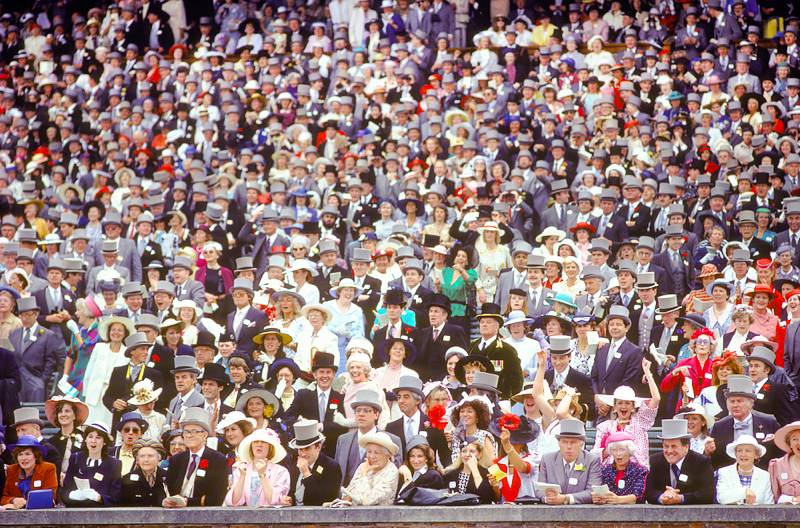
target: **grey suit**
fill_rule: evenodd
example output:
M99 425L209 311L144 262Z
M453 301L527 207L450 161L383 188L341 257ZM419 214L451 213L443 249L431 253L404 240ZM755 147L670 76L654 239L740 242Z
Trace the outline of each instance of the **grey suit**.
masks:
M546 299L555 295L554 291L546 287L542 286L539 292L537 293L536 304L532 305L532 292L531 287L527 288L528 293L527 298L528 315L531 317L539 317L551 310L551 305L544 302Z
M189 279L181 286L175 283L176 295L176 299L180 301L187 300L191 300L195 302L198 307L203 307L205 303L205 289L203 284L195 280Z
M554 205L545 210L541 217L541 221L540 226L542 230L551 226L563 231L567 230L569 223L569 217L577 214L574 206L566 205L563 222L556 212L556 206Z
M758 77L754 76L748 72L744 77L744 82L748 82L750 89L749 91L758 93L762 93L761 83ZM740 84L739 78L738 74L734 74L728 79L727 86L728 90L727 93L734 93L736 85Z
M497 287L494 302L500 306L502 311L505 311L508 302L510 297L510 290L518 287L524 290L528 290L527 270L523 270L523 279L521 287L517 285L516 269L512 267L507 271L501 273L497 280Z
M37 324L33 329L30 340L23 340L25 327L15 328L8 334L15 356L20 367L22 382L20 394L20 402L41 402L47 400L46 387L52 375L63 362L65 355L65 346L61 335Z
M582 451L573 463L572 469L568 475L565 470L566 463L562 456L560 451L545 454L542 458L538 479L540 483L557 484L561 487L561 494L572 495L575 503L582 504L592 504L591 494L592 486L601 486L601 467L600 458L586 451ZM537 491L537 496L544 501L545 494ZM580 471L576 468L581 466L584 468Z
M167 423L171 424L173 420L178 421L184 408L201 406L206 402L199 388L196 384L193 392L191 392L186 400L179 406L178 405L179 398L181 398L180 393L172 399L168 407Z
M142 282L142 269L141 258L134 242L130 239L119 237L117 246L118 250L117 264L130 270L131 281ZM94 260L95 266L102 266L104 263L102 252L102 244L95 244Z
M100 293L97 289L97 283L98 285L97 277L100 271L104 269L104 265L101 261L101 264L92 268L89 272L86 281L86 293ZM114 264L114 268L127 283L131 280L130 273L128 269L118 264Z
M338 437L335 459L342 471L342 486L347 487L363 459L360 455L358 440L358 429ZM394 458L394 464L398 467L402 464L403 460L401 456L402 446L403 445L401 439L395 435L387 432L387 434L398 447L398 452Z

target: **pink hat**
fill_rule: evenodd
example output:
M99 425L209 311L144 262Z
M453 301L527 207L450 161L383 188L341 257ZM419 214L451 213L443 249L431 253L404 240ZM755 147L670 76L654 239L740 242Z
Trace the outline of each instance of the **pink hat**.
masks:
M605 449L610 443L626 441L635 441L634 436L630 433L626 431L617 431L609 435L604 438L602 444L602 448Z
M85 303L92 313L92 316L96 318L102 317L103 313L96 301L91 296L87 296L84 300Z

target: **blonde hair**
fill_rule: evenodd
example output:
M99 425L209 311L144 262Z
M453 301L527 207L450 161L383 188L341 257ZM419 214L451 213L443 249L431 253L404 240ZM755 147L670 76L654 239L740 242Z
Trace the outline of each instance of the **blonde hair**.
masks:
M464 444L461 448L462 450L469 445L475 445L479 452L478 467L487 468L494 463L491 456L484 446L483 441L479 439L475 439L474 441L468 444ZM466 466L459 450L459 453L455 461L445 469L446 471L459 470Z

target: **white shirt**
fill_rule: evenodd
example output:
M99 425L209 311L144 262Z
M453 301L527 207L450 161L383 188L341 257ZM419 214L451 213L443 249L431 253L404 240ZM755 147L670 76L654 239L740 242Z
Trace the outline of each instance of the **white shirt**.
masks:
M234 318L232 331L236 332L236 330L242 324L248 310L249 310L249 306L241 309L237 309Z
M487 341L482 338L481 337L481 341L479 345L479 349L482 350L487 347L491 345L497 338L497 334Z

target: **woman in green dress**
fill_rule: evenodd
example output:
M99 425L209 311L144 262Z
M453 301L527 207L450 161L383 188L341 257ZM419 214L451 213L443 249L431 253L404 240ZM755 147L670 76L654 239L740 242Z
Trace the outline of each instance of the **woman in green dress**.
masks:
M442 271L442 277L434 276L434 282L438 291L450 299L452 312L449 319L452 323L463 327L466 335L470 333L470 319L468 311L469 296L478 278L475 268L475 252L473 246L459 246L451 249L448 258L448 264Z

